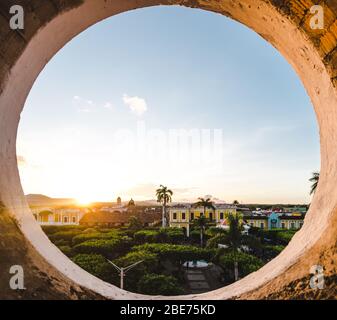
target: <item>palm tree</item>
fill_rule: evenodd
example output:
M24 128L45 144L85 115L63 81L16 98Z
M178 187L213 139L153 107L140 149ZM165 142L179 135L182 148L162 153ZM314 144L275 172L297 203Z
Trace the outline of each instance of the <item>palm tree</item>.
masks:
M194 207L203 207L203 215L198 218L200 219L197 219L196 224L200 229L200 241L201 247L203 247L203 243L204 233L208 220L206 217L206 209L209 208L213 210L214 212L215 208L214 205L210 198L207 198L205 199L201 197L198 197L199 201L194 204Z
M214 204L209 197L205 199L201 197L198 198L199 201L194 204L194 207L203 207L203 212L205 216L206 214L206 209L209 208L213 210L214 211L215 209Z
M203 240L206 227L208 223L208 219L203 215L194 221L194 223L200 230L200 246L203 247Z
M237 281L239 276L238 268L238 264L237 260L236 255L243 241L242 230L243 227L242 222L242 215L237 212L234 214L231 213L227 215L227 219L229 224L228 239L229 245L233 252L234 258L234 275L235 281Z
M314 172L313 171L312 176L309 180L311 182L312 182L310 194L311 195L315 193L319 180L320 173L318 172Z
M160 189L159 187L156 191L157 201L158 202L162 203L162 226L163 228L166 227L166 224L168 220L167 215L166 209L167 203L172 202L172 197L173 193L172 190L168 189L166 186L160 185Z

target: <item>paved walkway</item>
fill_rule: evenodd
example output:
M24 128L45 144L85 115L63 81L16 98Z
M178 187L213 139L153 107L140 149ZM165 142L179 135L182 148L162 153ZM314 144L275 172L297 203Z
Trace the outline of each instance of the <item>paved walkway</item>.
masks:
M188 287L188 291L193 294L196 293L201 293L216 289L223 286L223 284L219 282L218 277L218 272L214 266L210 266L206 268L193 268L185 269L185 276Z
M186 276L189 288L191 293L199 293L203 292L211 290L210 289L210 287L203 272L199 269L200 270L197 270L190 269L186 271Z

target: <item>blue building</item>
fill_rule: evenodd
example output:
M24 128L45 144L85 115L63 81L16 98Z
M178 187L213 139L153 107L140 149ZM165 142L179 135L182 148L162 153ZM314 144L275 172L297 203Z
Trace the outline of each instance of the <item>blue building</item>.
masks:
M268 229L274 229L281 228L281 223L279 214L273 212L269 215L268 220Z

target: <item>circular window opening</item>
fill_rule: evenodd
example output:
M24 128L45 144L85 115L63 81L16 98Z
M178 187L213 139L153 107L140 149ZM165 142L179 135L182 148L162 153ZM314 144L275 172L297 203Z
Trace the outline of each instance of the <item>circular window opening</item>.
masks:
M278 254L301 226L310 202L309 175L319 167L319 144L314 114L307 96L296 75L275 49L242 25L207 12L172 7L144 9L117 16L101 23L83 33L66 46L49 64L36 82L27 102L20 125L17 149L22 184L35 217L55 245L81 267L98 277L130 291L153 295L172 295L207 292L231 283L258 269ZM235 243L235 232L241 241Z
M322 175L319 189L310 210L310 214L303 229L282 255L275 259L260 271L251 276L247 277L235 285L224 288L219 293L222 298L231 297L235 294L239 294L264 283L269 279L281 274L285 267L291 265L291 259L298 259L300 252L307 251L307 247L300 245L301 239L308 245L315 244L327 225L327 215L332 212L332 203L326 203L323 190L329 195L332 191L327 181L326 169L331 160L327 155L327 150L331 150L332 146L324 137L325 131L334 128L329 121L324 122L322 112L330 110L335 101L335 96L331 86L330 79L325 69L317 69L314 64L321 65L321 59L315 51L305 46L307 41L296 31L291 44L283 39L284 33L277 33L270 41L283 52L295 67L313 100L318 119L321 126L320 131L322 139ZM14 211L13 213L18 220L21 229L34 246L48 261L65 275L67 275L76 282L103 294L109 297L125 296L130 294L116 289L87 275L73 264L66 260L55 248L47 243L40 246L39 240L45 239L36 224L31 224L32 217L25 215L30 211L25 208L18 207L18 201L24 206L25 202L20 196L20 182L13 170L14 161L3 167L10 169L4 173L5 178L0 181L3 185L4 180L9 184L7 189L2 189L2 199L7 206ZM35 73L41 69L45 63L43 57L52 55L58 50L54 46L50 52L42 53L40 47L35 47L38 42L34 40L24 53L13 70L3 93L0 98L3 103L4 115L15 116L16 109L22 109L22 100L35 79ZM52 28L60 28L57 24L60 20L74 26L67 18L76 16L77 12L87 12L88 8L94 9L89 21L84 21L83 25L76 26L75 34L85 27L102 18L116 13L115 8L108 8L112 11L100 16L99 6L86 4L77 10L73 10L70 14L61 15L61 19L54 19L52 25L41 32L37 40L45 39L45 37ZM262 18L259 11L253 6L248 6L252 11L252 19L239 15L232 7L230 11L236 19L250 26L256 31L266 35L263 36L269 39L269 30L261 27L258 23ZM5 147L4 151L10 161L14 149L10 142L15 140L15 117L14 122L14 130L10 123L4 127L2 143ZM280 16L274 9L263 5L263 12L270 13L272 17L277 16L277 23L283 23L284 30L293 30L289 21L279 21ZM59 39L55 39L56 46L66 43L70 38L69 30L64 29L64 34ZM295 58L289 50L292 46L304 50L302 55ZM21 93L16 90L16 84L22 80L23 89ZM318 203L320 203L321 213L320 218L315 212ZM15 92L19 94L16 101L12 101L10 95ZM15 192L19 198L13 200L9 192ZM305 57L311 52L305 52L304 47L313 53L309 60ZM312 75L317 75L321 75L319 84ZM263 271L265 275L263 280L256 279ZM23 72L16 77L12 76L19 70ZM8 106L13 104L16 108L9 110ZM95 289L90 281L98 285ZM30 56L31 52L36 53L35 57ZM323 103L329 98L330 104ZM19 161L23 162L24 159L19 157ZM268 27L268 21L263 18ZM29 69L34 73L29 75ZM301 66L300 61L306 62ZM26 64L29 60L33 64ZM36 237L32 234L37 231ZM318 225L314 222L322 222ZM213 296L210 293L207 297Z

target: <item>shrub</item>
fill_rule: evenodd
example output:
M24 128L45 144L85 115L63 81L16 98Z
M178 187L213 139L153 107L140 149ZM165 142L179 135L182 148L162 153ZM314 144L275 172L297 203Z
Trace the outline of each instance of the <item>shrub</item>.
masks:
M129 229L132 230L138 230L142 228L142 223L140 219L138 218L140 217L135 216L131 216L129 219Z
M133 251L128 253L124 256L120 257L114 261L119 267L126 267L139 261L143 261L140 265L141 267L145 266L147 270L151 270L154 271L158 266L158 256L157 254L142 250L137 250L139 251Z
M88 228L84 230L83 231L82 233L88 234L92 233L96 233L98 231L94 228ZM102 232L101 229L100 232Z
M258 234L262 239L262 240L266 239L270 240L272 244L280 244L284 245L288 244L291 239L296 232L296 230L272 229L274 230L259 230Z
M225 230L218 227L213 227L215 226L208 228L205 233L207 236L212 237L216 236L217 235L226 233L226 231ZM200 230L199 233L200 235Z
M186 245L166 244L154 243L152 244L145 244L132 247L134 251L143 250L154 253L158 254L159 258L165 260L165 259L176 262L182 262L196 260L203 260L210 261L216 251L207 249Z
M280 245L264 245L263 248L263 259L267 261L272 259L278 255L285 247L286 246Z
M54 242L58 240L72 241L73 237L74 237L80 234L81 232L81 230L75 229L73 230L65 231L61 231L54 233L49 236L50 240Z
M137 291L137 283L142 276L148 273L152 273L159 272L159 260L157 254L139 250L140 251L135 251L127 253L126 255L118 258L113 261L117 266L122 267L126 267L140 261L143 261L130 270L127 274L127 276L125 279L125 289L132 291ZM119 280L116 273L114 282L117 284Z
M113 228L109 228L101 227L97 229L96 232L105 233L114 232L119 231L117 232L121 232L122 228L117 228L119 229Z
M168 276L155 274L147 274L142 277L138 283L138 290L140 293L152 295L179 295L184 293L184 291L178 283L177 279L172 276Z
M79 232L85 229L87 227L74 225L56 226L51 225L49 226L42 226L43 231L48 235L58 233L58 232L71 231L78 230Z
M92 254L100 254L104 256L109 258L113 258L125 252L130 247L131 239L127 237L116 237L116 238L105 240L107 239L91 240L86 241L74 246L73 250L77 253Z
M107 262L105 258L101 255L95 254L79 254L72 258L72 259L75 263L85 270L97 277L105 281L111 281L113 277L113 274L116 272L111 264Z
M151 242L155 242L157 241L159 232L154 230L143 230L139 231L138 230L135 234L134 232L134 238L136 242L141 243Z
M185 235L183 229L179 228L171 228L165 230L166 234L167 234L168 242L175 243L179 243L183 241L185 237ZM159 231L162 232L162 229Z
M241 278L242 277L261 268L264 264L260 259L252 255L246 253L240 252L235 253L232 251L226 253L219 257L218 263L222 268L227 275L232 275L233 277L234 271L234 262L237 261L238 263L239 274Z
M190 233L190 237L192 241L199 243L200 241L200 229L193 229ZM204 239L205 243L210 237L209 234L205 233L204 234Z
M72 248L69 246L59 246L59 248L63 253L69 257L72 255Z
M221 244L226 244L227 241L228 243L228 237L224 234L218 234L208 240L207 243L206 248L214 248L214 249L218 248L218 245Z
M59 239L61 240L56 240L55 239L54 244L59 247L62 246L70 246L71 242L69 241L63 240L65 239Z
M285 231L280 231L277 236L281 243L282 242L284 244L288 244L296 232L297 231L292 230L289 230Z
M120 236L118 231L116 230L111 231L106 233L97 232L91 233L83 233L79 234L72 239L73 244L76 245L89 240L109 239L115 239L119 237Z
M184 240L185 236L183 230L178 228L160 228L159 230L157 229L148 229L139 231L135 233L134 232L134 237L137 243L179 243Z

